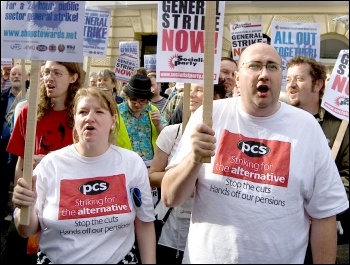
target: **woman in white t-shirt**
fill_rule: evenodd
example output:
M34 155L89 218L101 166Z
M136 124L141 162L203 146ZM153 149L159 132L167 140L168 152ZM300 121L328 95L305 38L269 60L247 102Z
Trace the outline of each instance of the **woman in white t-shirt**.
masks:
M146 167L142 159L134 152L113 145L113 133L118 110L112 94L95 87L79 89L74 100L74 143L56 151L51 152L43 158L33 171L34 179L34 187L33 192L24 177L19 179L13 193L13 203L17 207L14 213L15 223L17 230L21 236L27 237L39 232L40 236L38 258L38 264L56 263L60 264L89 263L111 263L116 264L139 263L136 247L136 239L142 264L155 263L155 251L154 212L149 181ZM30 220L29 225L25 225L20 222L21 207L29 207Z
M184 250L185 249L190 222L193 199L192 197L180 206L170 210L170 213L163 227L157 246L157 264L163 264L167 263L172 264L181 264ZM176 151L177 147L182 135L182 123L165 126L159 135L156 142L157 147L155 153L149 172L149 178L152 187L160 187L167 166ZM204 89L203 85L192 83L190 90L190 114L194 113L203 103ZM214 86L214 99L225 98L225 94L224 79L220 79L219 84ZM155 212L158 220L163 220L170 208L165 207L161 201L160 201L156 207ZM182 117L182 112L176 116Z

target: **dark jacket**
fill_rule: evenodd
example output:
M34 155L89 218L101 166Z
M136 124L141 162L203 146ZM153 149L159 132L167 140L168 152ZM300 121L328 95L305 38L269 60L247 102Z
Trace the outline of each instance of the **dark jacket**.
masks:
M338 170L343 182L346 189L347 193L349 192L349 126L348 126L343 139L339 150L335 160ZM332 148L340 126L342 121L328 112L322 109L320 114L320 118L318 120L321 126L326 137L329 141L330 148Z
M8 103L8 97L11 90L11 88L9 88L2 91L1 92L1 97L0 114L0 118L1 124L0 122L1 127L0 127L2 131L2 127L5 120L6 111Z

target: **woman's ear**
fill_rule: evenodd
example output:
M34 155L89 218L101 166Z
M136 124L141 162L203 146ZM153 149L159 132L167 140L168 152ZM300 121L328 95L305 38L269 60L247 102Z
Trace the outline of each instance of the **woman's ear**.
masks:
M72 78L70 82L71 83L75 83L78 78L78 74L76 73L75 72L72 76Z

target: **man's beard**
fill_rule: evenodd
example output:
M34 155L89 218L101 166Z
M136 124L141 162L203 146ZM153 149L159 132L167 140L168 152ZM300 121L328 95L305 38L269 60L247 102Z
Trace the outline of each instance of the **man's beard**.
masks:
M11 86L15 88L20 88L21 86L21 81L11 81Z
M290 99L288 96L287 101L287 103L295 107L299 107L300 105L300 99L298 98L294 99Z

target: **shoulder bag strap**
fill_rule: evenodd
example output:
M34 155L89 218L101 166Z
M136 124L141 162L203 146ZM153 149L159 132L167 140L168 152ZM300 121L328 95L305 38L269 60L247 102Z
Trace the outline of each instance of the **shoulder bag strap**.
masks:
M173 208L174 207L170 207L167 212L163 219L162 218L163 223L164 225L167 220Z

